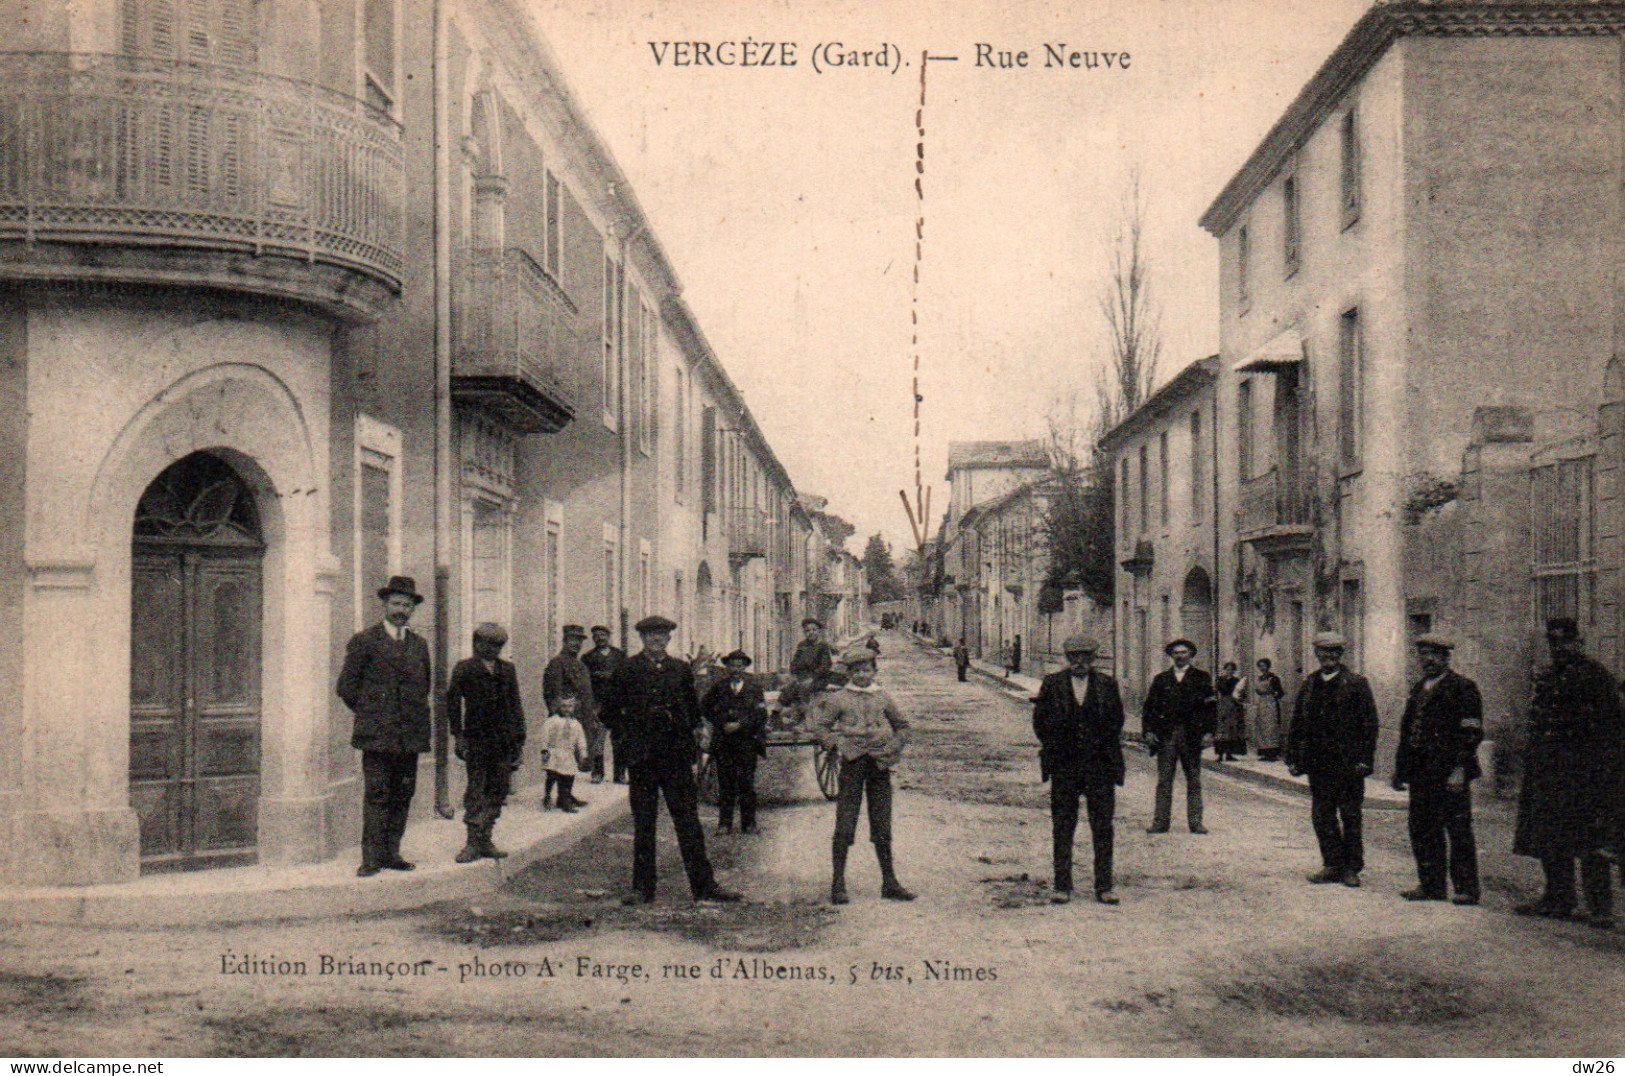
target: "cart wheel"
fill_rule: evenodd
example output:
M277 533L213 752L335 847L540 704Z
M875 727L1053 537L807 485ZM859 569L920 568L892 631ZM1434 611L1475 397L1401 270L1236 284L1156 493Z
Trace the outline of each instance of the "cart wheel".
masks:
M815 751L815 772L821 790L827 800L836 800L838 793L838 781L839 757L837 749L818 747Z
M706 804L715 804L719 801L720 789L715 756L708 752L702 754L695 766L696 783L699 797Z

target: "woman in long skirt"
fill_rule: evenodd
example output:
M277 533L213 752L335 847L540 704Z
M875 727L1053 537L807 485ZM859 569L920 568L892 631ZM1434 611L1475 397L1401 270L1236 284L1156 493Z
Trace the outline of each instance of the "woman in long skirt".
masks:
M1257 670L1252 689L1252 727L1254 744L1260 761L1278 761L1283 747L1282 704L1284 690L1279 678L1271 669L1271 659L1262 658L1257 661Z
M1223 761L1236 761L1236 753L1246 754L1245 718L1243 706L1247 688L1246 681L1237 674L1237 665L1233 662L1225 662L1222 668L1222 674L1213 681L1217 697L1214 745L1216 757Z

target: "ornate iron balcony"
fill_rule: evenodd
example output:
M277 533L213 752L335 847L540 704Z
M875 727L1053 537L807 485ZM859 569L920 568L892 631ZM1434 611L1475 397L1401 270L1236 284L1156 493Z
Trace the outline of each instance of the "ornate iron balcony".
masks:
M26 252L7 251L2 272L14 278L93 278L192 283L301 297L369 311L401 287L404 245L404 159L400 124L359 101L308 83L239 68L109 55L52 53L0 53L0 240L27 240ZM93 244L118 251L88 260L60 252L59 244ZM254 258L296 259L312 267L308 280L286 267L256 266Z
M498 414L509 426L523 433L558 432L573 419L575 411L572 322L578 312L565 293L524 250L513 248L503 251L474 251L469 257L466 270L460 274L460 296L454 319L457 331L452 387L456 397Z
M1264 474L1243 482L1241 486L1238 530L1241 540L1255 543L1262 552L1286 552L1307 547L1313 528L1309 516L1307 500L1294 480L1282 481L1278 470L1273 468Z

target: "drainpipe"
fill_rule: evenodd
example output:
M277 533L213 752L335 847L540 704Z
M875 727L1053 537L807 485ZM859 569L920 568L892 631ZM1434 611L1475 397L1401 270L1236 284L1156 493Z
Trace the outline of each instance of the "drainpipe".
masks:
M627 602L628 580L632 578L631 499L631 475L634 447L632 401L634 397L629 380L630 370L625 360L630 336L628 325L631 314L628 301L630 258L631 245L645 230L646 224L640 223L618 239L621 270L619 296L621 315L619 320L616 359L620 369L618 399L619 419L617 425L621 448L619 503L620 520L617 562L620 601L618 607L619 630L623 650L629 652L630 618ZM642 306L640 292L635 315L641 322ZM646 369L651 359L646 353L642 358ZM617 192L611 184L611 195Z
M1219 648L1223 639L1222 626L1222 613L1224 605L1224 585L1225 575L1221 559L1220 508L1220 411L1218 380L1215 380L1215 400L1212 412L1212 431L1211 498L1215 593L1213 605L1214 655L1215 662L1219 662ZM1244 665L1239 671L1250 675L1250 671ZM1232 657L1238 657L1238 653L1232 653Z
M433 752L436 814L448 820L455 816L449 797L449 735L444 701L450 652L452 483L451 316L450 163L448 61L448 32L446 0L436 0L434 7L433 50L434 320L435 383L434 392L435 445L434 450L434 707Z

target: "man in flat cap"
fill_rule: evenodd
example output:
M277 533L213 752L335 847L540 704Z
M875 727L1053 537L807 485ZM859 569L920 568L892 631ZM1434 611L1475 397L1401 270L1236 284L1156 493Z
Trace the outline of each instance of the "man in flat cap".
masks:
M1554 618L1547 621L1546 636L1552 664L1537 675L1529 719L1513 852L1540 859L1546 881L1541 899L1515 907L1517 914L1562 919L1573 916L1576 905L1575 864L1578 859L1589 922L1605 928L1613 925L1611 866L1604 851L1611 837L1621 765L1621 707L1615 683L1604 667L1583 653L1579 626L1573 618Z
M833 678L834 650L823 638L823 625L818 619L810 616L801 621L804 637L793 654L790 666L791 683L781 695L781 703L805 710L806 704L817 698L818 694L830 685Z
M666 653L676 623L658 614L639 621L636 626L643 649L623 664L612 680L600 716L614 733L617 750L624 751L629 773L629 797L635 825L632 888L625 903L652 903L656 894L656 827L660 797L664 795L672 820L693 897L697 901L738 901L740 896L717 885L706 851L697 809L698 797L693 767L697 754L696 734L702 723L691 665Z
M1069 668L1045 676L1035 701L1033 726L1040 743L1041 778L1050 780L1054 871L1051 900L1057 903L1070 902L1073 890L1073 848L1080 796L1085 799L1093 846L1094 889L1096 900L1107 905L1119 903L1113 891L1113 828L1116 788L1125 782L1125 766L1121 741L1124 713L1116 680L1092 667L1099 648L1093 641L1074 635L1062 645Z
M1363 867L1363 806L1365 777L1372 773L1379 722L1374 700L1366 679L1342 665L1347 642L1340 633L1325 631L1314 635L1313 646L1320 668L1307 677L1297 693L1284 758L1293 776L1307 774L1311 793L1311 818L1323 860L1322 870L1308 877L1313 884L1341 883L1358 888Z
M581 660L590 673L594 700L604 698L615 672L626 659L625 652L611 644L611 629L601 625L591 627L592 646L581 654ZM601 783L605 774L605 728L596 720L597 737L589 736L589 753L591 757L592 783ZM626 768L617 751L614 761L614 781L625 784Z
M1146 832L1167 833L1170 827L1173 790L1176 767L1184 770L1187 793L1187 822L1190 833L1205 834L1201 780L1201 754L1203 737L1214 730L1216 699L1211 674L1191 664L1198 649L1191 640L1180 638L1166 644L1165 653L1172 659L1171 667L1155 675L1149 687L1142 711L1142 728L1149 752L1159 760L1153 823Z
M753 661L741 648L721 658L727 674L710 687L701 703L702 714L711 727L710 752L716 763L719 790L718 805L718 832L731 832L736 802L738 806L741 832L755 832L756 804L754 775L765 729L767 714L762 687L746 672Z
M515 666L499 657L508 637L504 628L494 623L482 623L474 629L472 644L474 656L459 662L453 669L446 692L448 727L454 740L456 757L466 762L467 780L463 804L467 841L455 858L461 864L483 858L500 859L508 855L494 846L491 834L510 790L512 772L518 767L526 737L526 726Z
M1409 788L1409 832L1420 884L1401 895L1408 900L1444 900L1447 895L1447 875L1454 888L1454 903L1468 905L1479 903L1480 887L1472 822L1470 782L1481 775L1476 752L1483 738L1482 698L1475 682L1450 668L1452 640L1438 634L1424 634L1414 642L1423 674L1410 691L1402 721L1392 784L1397 791Z
M400 847L416 785L418 755L429 750L431 671L427 642L406 627L417 606L424 600L410 577L394 576L377 593L384 607L382 622L352 636L335 692L354 713L352 746L361 751L364 788L362 854L358 877L371 877L383 869L410 871L416 866L400 857Z
M543 686L544 700L549 714L557 713L559 700L573 694L578 700L577 717L587 738L589 750L601 728L599 714L601 703L595 694L591 672L580 655L587 633L580 624L566 624L562 630L561 650L548 663L544 671ZM586 806L586 801L576 799L577 805Z
M882 898L897 901L913 901L916 896L897 881L892 852L892 788L890 772L906 746L909 725L888 693L875 684L876 657L866 646L854 646L840 657L846 676L846 684L825 692L818 700L811 723L818 741L827 750L834 750L839 756L837 808L832 845L832 879L830 903L840 905L849 902L844 876L849 849L855 840L858 817L867 796L869 831L882 875Z

